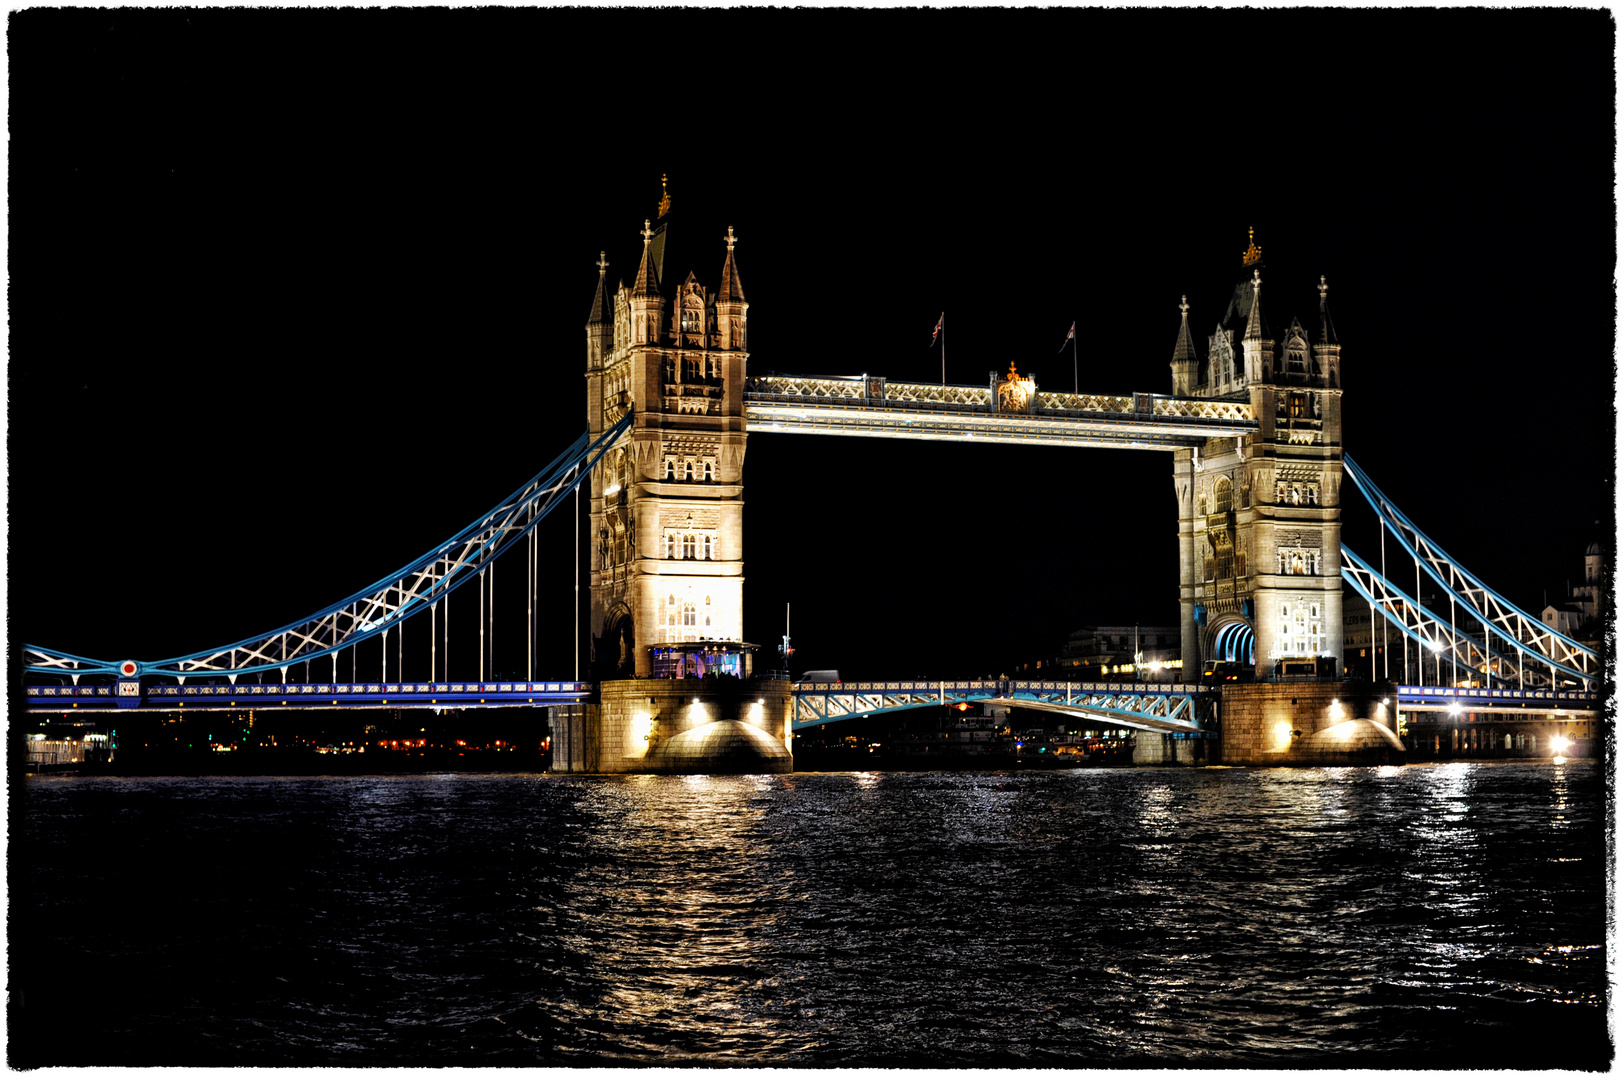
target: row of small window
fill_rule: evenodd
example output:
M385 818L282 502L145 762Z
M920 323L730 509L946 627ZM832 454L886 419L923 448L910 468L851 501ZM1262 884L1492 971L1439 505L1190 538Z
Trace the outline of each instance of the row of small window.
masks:
M1319 485L1315 483L1287 483L1279 480L1276 484L1275 503L1282 505L1304 505L1315 506L1319 505Z
M678 458L668 455L664 460L663 480L700 480L712 483L716 478L716 462L712 459Z
M723 378L723 359L717 356L705 357L694 357L690 356L683 359L681 369L683 382L696 383L706 379L718 380ZM672 357L666 357L663 362L664 382L671 383L677 382L677 360Z
M1319 550L1293 549L1281 549L1278 553L1278 573L1284 575L1317 575L1320 571L1320 554Z
M707 595L703 598L702 607L691 600L678 601L676 595L672 594L662 599L659 624L665 627L710 627L712 623L712 598Z
M1312 655L1321 652L1324 647L1324 637L1320 620L1321 604L1298 602L1282 602L1281 609L1281 633L1279 641L1280 651L1288 655Z
M666 531L665 536L665 559L692 559L712 560L718 558L719 542L714 532L688 532Z

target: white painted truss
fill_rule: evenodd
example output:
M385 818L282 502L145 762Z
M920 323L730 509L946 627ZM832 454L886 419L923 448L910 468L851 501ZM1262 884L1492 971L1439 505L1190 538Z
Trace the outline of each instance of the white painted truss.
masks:
M276 670L329 656L373 636L384 635L408 617L426 611L456 588L486 571L495 559L511 548L575 488L611 445L629 429L632 418L630 412L594 442L584 435L542 471L483 516L432 551L366 589L306 619L260 636L215 649L160 661L105 662L32 646L25 646L25 664L31 673L57 672L72 675L95 674L195 676L222 675L232 680L243 674Z
M1188 733L1207 731L1195 709L1201 688L1186 684L1078 683L1007 680L974 680L958 682L891 682L820 684L799 684L794 688L795 707L793 728L800 729L842 720L908 709L963 703L990 703L1066 714L1105 726Z
M1383 527L1390 530L1408 555L1444 590L1469 619L1492 626L1498 634L1530 651L1555 670L1568 673L1591 687L1600 675L1599 657L1593 650L1545 625L1542 621L1504 599L1448 555L1408 519L1349 458L1344 458L1344 470L1378 514Z

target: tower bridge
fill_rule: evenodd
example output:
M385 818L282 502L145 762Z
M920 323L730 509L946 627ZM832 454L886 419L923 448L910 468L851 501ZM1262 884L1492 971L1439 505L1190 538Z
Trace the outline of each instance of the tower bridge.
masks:
M1321 276L1315 317L1272 326L1263 316L1261 251L1252 240L1222 319L1197 336L1184 300L1172 346L1170 394L1053 393L1014 369L979 386L894 381L875 374L839 377L749 374L748 311L731 227L714 247L722 268L714 290L674 263L669 197L641 230L642 252L631 280L611 285L604 253L586 327L586 434L489 512L410 564L309 617L257 637L165 660L97 660L43 647L25 646L29 709L304 707L510 707L552 703L561 711L558 768L603 771L714 769L723 744L757 765L784 768L794 730L857 716L976 700L1065 713L1153 733L1222 737L1224 761L1276 761L1343 752L1326 743L1297 752L1296 736L1338 730L1336 747L1392 745L1391 692L1322 682L1342 672L1343 581L1418 651L1427 650L1455 686L1400 689L1397 708L1594 711L1600 672L1596 651L1543 625L1470 574L1415 526L1343 452L1341 350ZM743 460L750 431L1159 450L1171 454L1183 671L1220 661L1259 679L1256 690L1225 690L1220 729L1213 696L1185 683L1161 688L992 681L797 686L755 678L743 625ZM588 504L590 685L526 670L524 681L492 682L482 635L476 670L451 671L448 630L450 593L476 583L480 624L494 608L497 557L524 551L520 577L531 591L540 572L532 530L572 492ZM1378 565L1340 544L1343 479L1349 476L1415 572L1413 594ZM401 637L405 622L424 624L430 648L428 680L405 681ZM381 636L379 677L341 679L340 654ZM1420 604L1422 572L1440 587L1448 615ZM741 678L723 690L688 677L720 674ZM399 658L390 677L391 632Z

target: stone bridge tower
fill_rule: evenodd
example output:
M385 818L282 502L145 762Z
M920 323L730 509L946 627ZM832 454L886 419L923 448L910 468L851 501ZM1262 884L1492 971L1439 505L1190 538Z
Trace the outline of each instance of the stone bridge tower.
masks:
M1204 447L1174 452L1174 483L1179 506L1180 592L1183 670L1191 682L1211 659L1254 664L1258 676L1341 673L1342 589L1339 558L1342 467L1340 346L1329 315L1325 279L1318 281L1318 324L1311 332L1293 317L1277 339L1262 316L1262 254L1253 239L1242 259L1243 272L1224 315L1209 338L1205 359L1198 354L1190 329L1187 297L1171 364L1174 395L1248 401L1259 426L1254 436L1208 440Z
M633 281L610 289L605 256L599 258L600 279L586 328L588 428L594 438L633 409L633 425L590 476L590 594L591 670L595 679L653 675L658 648L675 645L692 673L694 663L716 666L727 652L738 662L742 630L742 468L746 438L742 396L747 357L747 310L734 253L736 239L730 226L714 248L722 262L719 286L709 290L688 268L675 265L677 250L667 194L656 222L643 222L641 256Z

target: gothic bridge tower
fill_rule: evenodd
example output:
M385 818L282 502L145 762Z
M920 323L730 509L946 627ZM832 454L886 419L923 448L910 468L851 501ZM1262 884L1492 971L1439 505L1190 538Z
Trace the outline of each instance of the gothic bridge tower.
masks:
M747 308L735 258L733 228L716 238L714 254L722 263L718 287L708 289L690 269L674 265L678 250L668 194L661 200L658 220L644 223L640 261L631 283L610 287L605 256L599 258L600 279L586 328L588 428L594 438L633 409L634 425L594 470L590 482L590 624L594 678L655 674L657 657L683 653L687 673L708 662L714 671L730 645L735 663L742 636L742 468L746 438L742 396L747 358Z
M1202 448L1175 451L1174 480L1179 506L1180 593L1183 669L1191 682L1205 661L1228 660L1254 665L1259 676L1325 673L1339 676L1341 669L1342 590L1339 561L1342 460L1340 346L1330 318L1324 277L1318 283L1318 318L1312 331L1294 317L1276 337L1263 317L1261 253L1253 238L1242 258L1243 274L1201 357L1190 329L1187 297L1171 363L1174 395L1248 402L1259 425L1255 434L1233 439L1211 439Z

